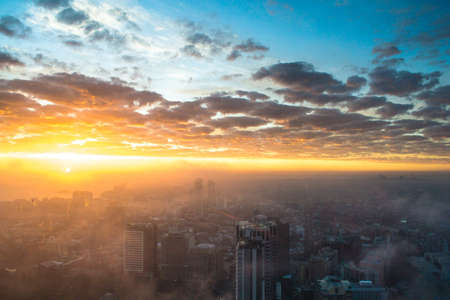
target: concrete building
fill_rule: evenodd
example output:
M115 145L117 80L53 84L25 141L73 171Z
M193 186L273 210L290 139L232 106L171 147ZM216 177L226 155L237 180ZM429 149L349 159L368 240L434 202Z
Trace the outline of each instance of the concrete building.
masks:
M176 233L170 232L162 238L161 245L161 256L160 273L161 279L165 280L176 281L182 281L186 279L189 272L189 268L187 264L188 248L188 241L185 236L181 233Z
M262 240L243 240L238 242L236 249L236 259L235 294L235 300L272 300L274 295L272 277L270 255L270 251L264 244Z
M150 223L146 224L128 224L124 233L123 250L123 268L125 272L138 276L149 277L157 277L157 228L156 224Z
M376 286L370 281L361 281L357 283L353 283L347 280L341 280L334 276L327 276L317 282L317 299L320 300L388 300L389 296L388 290L385 288Z
M317 290L316 299L321 300L351 300L351 295L347 293L347 291L351 285L350 281L344 280L340 280L334 276L327 276L321 280L317 280Z
M276 282L281 280L281 277L289 272L289 225L280 223L279 221L268 221L265 216L260 215L255 218L255 223L251 223L247 221L242 221L237 224L236 229L236 284L235 288L236 294L236 299L240 300L255 299L261 299L272 300L275 296L275 292Z
M348 289L347 293L351 295L351 300L389 300L389 293L387 289L383 287L378 287L373 285L372 281L361 281L358 283L352 283Z

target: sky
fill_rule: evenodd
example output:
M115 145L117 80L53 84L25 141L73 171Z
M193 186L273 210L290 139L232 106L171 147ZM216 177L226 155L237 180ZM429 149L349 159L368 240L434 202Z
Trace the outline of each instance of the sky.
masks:
M11 160L55 159L61 161L62 170L69 171L80 161L101 159L139 161L143 159L181 159L257 168L297 169L450 170L450 73L450 1L362 1L348 0L324 1L132 1L52 0L2 1L0 5L0 159L5 161L0 167L11 168Z

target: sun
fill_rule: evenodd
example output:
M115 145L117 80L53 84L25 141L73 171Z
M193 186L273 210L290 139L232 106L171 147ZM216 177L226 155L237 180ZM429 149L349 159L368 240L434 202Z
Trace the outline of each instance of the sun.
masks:
M66 173L70 173L71 171L71 169L72 168L68 167L64 169L65 174Z

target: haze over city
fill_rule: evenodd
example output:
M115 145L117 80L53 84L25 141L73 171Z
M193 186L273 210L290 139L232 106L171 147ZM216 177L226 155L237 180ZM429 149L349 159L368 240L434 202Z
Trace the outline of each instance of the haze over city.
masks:
M450 237L450 5L448 1L330 0L311 1L265 0L251 1L63 0L0 1L0 299L222 299L251 300L346 299L448 299L450 260L448 245Z

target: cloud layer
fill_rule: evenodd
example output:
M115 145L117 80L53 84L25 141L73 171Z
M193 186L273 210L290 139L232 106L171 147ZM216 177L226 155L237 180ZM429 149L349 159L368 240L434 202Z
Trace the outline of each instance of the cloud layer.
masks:
M228 28L185 20L167 20L140 10L117 6L110 3L94 4L89 1L37 0L30 4L30 15L22 18L8 15L0 17L0 33L9 44L0 49L0 121L2 152L43 152L54 151L148 155L250 157L312 158L399 160L435 160L449 162L449 109L450 89L442 70L412 71L405 62L404 49L392 42L375 46L366 72L328 72L306 61L280 61L272 56L272 47L251 37L239 36ZM42 37L49 37L40 49L33 44Z

